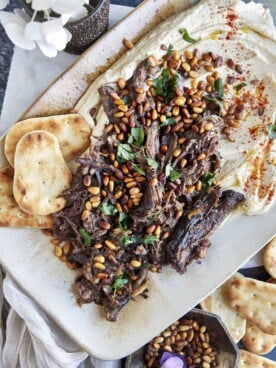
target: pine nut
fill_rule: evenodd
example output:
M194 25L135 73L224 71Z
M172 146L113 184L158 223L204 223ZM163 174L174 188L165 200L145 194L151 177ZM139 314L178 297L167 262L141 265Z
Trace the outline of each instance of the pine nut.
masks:
M158 179L156 178L152 178L149 183L150 187L153 187L157 185L158 183Z
M94 262L94 267L100 270L105 270L105 266L101 263L97 262L95 264Z
M109 240L105 240L105 243L107 247L111 250L116 250L117 248L117 247L114 243Z
M82 221L86 221L88 219L90 212L91 211L85 210L82 212L81 219Z
M126 82L123 78L119 78L117 82L117 86L118 85L120 89L124 89L126 85Z
M129 40L127 39L123 39L123 43L126 48L128 49L132 49L134 47L133 43Z
M206 154L202 153L197 156L197 160L200 161L206 158Z
M88 190L91 194L96 195L98 195L100 192L100 188L98 187L89 187Z
M131 260L131 262L130 262L133 267L136 268L140 267L141 266L141 262L137 260Z
M54 251L55 256L59 257L62 256L62 248L59 246L55 246Z
M93 259L94 262L104 263L105 262L105 258L101 255L97 255L99 256L95 256Z

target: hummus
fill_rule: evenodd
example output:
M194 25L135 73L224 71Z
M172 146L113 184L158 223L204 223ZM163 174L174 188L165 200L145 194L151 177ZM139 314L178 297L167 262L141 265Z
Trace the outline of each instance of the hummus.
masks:
M222 56L225 61L230 58L240 65L242 73L229 69L225 62L218 69L220 77L225 81L230 76L235 76L235 83L227 88L224 93L224 100L242 103L245 107L241 125L234 129L230 141L224 135L220 138L222 161L222 168L217 178L217 182L224 188L231 188L246 195L242 209L244 213L252 215L263 213L273 204L276 196L276 141L269 138L265 127L275 123L276 82L275 78L276 66L276 32L270 12L264 9L262 5L253 3L246 4L238 0L220 1L203 0L196 6L167 20L153 30L130 50L125 53L110 69L95 80L76 106L76 111L82 115L93 127L93 133L92 142L102 135L104 126L109 121L100 103L99 88L104 84L117 81L121 77L126 80L130 78L138 63L153 54L160 58L164 53L158 46L173 44L174 48L182 52L187 48L191 50L197 48L200 53L209 52ZM192 45L184 40L179 32L180 28L186 28L190 34L197 42ZM97 125L92 118L90 112L93 107L98 107L98 112L96 117ZM209 73L202 69L198 79L205 79Z

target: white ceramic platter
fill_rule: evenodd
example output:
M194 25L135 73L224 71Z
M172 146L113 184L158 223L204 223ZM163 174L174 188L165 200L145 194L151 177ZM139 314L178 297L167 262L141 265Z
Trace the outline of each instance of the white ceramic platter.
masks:
M71 289L76 273L70 270L53 255L53 248L48 239L39 231L35 230L0 228L0 262L26 292L77 342L85 349L100 359L116 359L128 355L184 314L225 280L253 255L275 234L276 205L269 212L261 216L252 217L242 216L230 218L211 238L212 246L202 264L192 264L186 274L181 276L168 268L160 275L150 274L150 296L148 300L140 299L124 308L116 323L106 322L100 308L94 304L90 304L78 307ZM144 30L157 23L167 14L171 14L190 5L186 0L148 0L139 7L95 44L33 104L25 116L44 115L62 112L72 108L78 99L88 86L88 75L92 80L95 71L116 59L124 37L131 39L140 37ZM3 138L0 142L0 166L6 165L3 153Z

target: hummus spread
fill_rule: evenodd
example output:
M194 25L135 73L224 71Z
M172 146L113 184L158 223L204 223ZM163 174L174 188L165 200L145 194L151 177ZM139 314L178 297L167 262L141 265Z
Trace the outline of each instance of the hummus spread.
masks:
M150 55L162 56L165 52L158 47L162 44L171 45L182 53L184 49L194 50L198 49L200 53L209 52L223 57L223 60L232 59L240 67L233 70L227 66L225 62L217 68L220 76L226 84L227 78L234 77L235 82L227 87L224 92L224 101L235 102L244 106L243 116L239 127L232 129L231 141L222 135L220 141L220 151L222 158L222 167L216 181L222 188L233 189L244 194L245 198L242 207L244 213L252 215L263 213L273 204L276 196L276 141L270 138L265 127L275 124L276 82L275 78L276 66L276 32L270 12L264 9L262 5L253 3L246 4L238 0L220 1L203 0L196 6L167 20L154 29L130 50L125 53L110 69L95 80L76 106L76 110L93 126L92 142L102 135L104 127L109 121L100 102L98 90L103 84L115 82L121 77L128 81L138 64ZM197 42L192 45L184 40L179 32L181 28L187 29L189 33ZM97 107L96 124L90 114L91 109ZM205 70L201 70L198 79L205 79L209 73ZM189 78L186 83L191 83Z

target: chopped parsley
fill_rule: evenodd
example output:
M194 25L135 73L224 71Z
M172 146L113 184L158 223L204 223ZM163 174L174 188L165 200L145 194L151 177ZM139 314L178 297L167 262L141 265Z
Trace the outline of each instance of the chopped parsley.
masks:
M126 231L127 229L127 225L128 215L126 213L122 212L119 215L119 227L122 232Z
M166 55L166 56L170 56L172 53L173 49L173 45L170 43L168 47L168 49Z
M204 189L206 189L210 187L213 183L216 177L216 174L214 173L208 173L203 175L202 174L201 180L203 188Z
M132 165L134 170L142 175L145 175L145 171L139 166L136 164L132 163Z
M132 160L136 157L135 156L133 152L132 149L129 144L118 143L117 152L117 158L120 163L121 163L128 160Z
M197 41L190 36L186 28L182 28L178 30L180 31L179 32L182 36L182 37L186 42L191 43L196 43Z
M84 243L87 247L91 246L91 237L89 233L83 228L81 227L79 230L79 232L83 239Z
M131 131L131 133L128 139L128 143L135 145L136 147L140 147L143 145L145 137L145 134L144 129L140 128L132 128Z
M270 139L272 140L276 139L276 125L268 125L267 127L266 125L266 130L268 134Z
M181 174L177 171L173 169L171 165L167 164L165 168L165 173L168 178L169 176L170 181L172 181L172 182L180 178L181 176Z
M234 88L235 88L237 92L241 90L241 89L246 86L248 85L244 82L241 83L234 86Z
M114 295L115 295L117 291L122 289L124 285L126 285L128 283L128 279L123 276L125 275L121 274L120 275L116 277L111 287L112 292L113 290Z
M125 105L129 105L132 101L132 99L130 95L128 94L124 96L122 97L124 98L122 98L124 102Z
M154 235L148 235L143 238L132 236L122 236L119 240L119 241L121 245L125 245L142 244L142 243L147 244L151 244L155 241L158 240L158 237Z
M221 99L223 98L224 88L222 81L222 79L221 78L217 78L214 83L214 88L217 92L217 97Z
M160 128L163 127L171 125L176 123L177 122L173 119L175 118L167 118L165 122L159 125Z
M107 202L103 202L100 207L100 211L101 210L103 214L110 216L112 216L116 214L117 210L114 205L110 204Z
M158 168L159 164L157 161L151 158L147 158L145 159L148 165L155 170Z
M154 89L157 94L163 97L167 100L172 97L174 93L174 88L177 86L178 76L176 73L172 78L168 69L163 69L161 74L158 78L154 79L153 84Z

